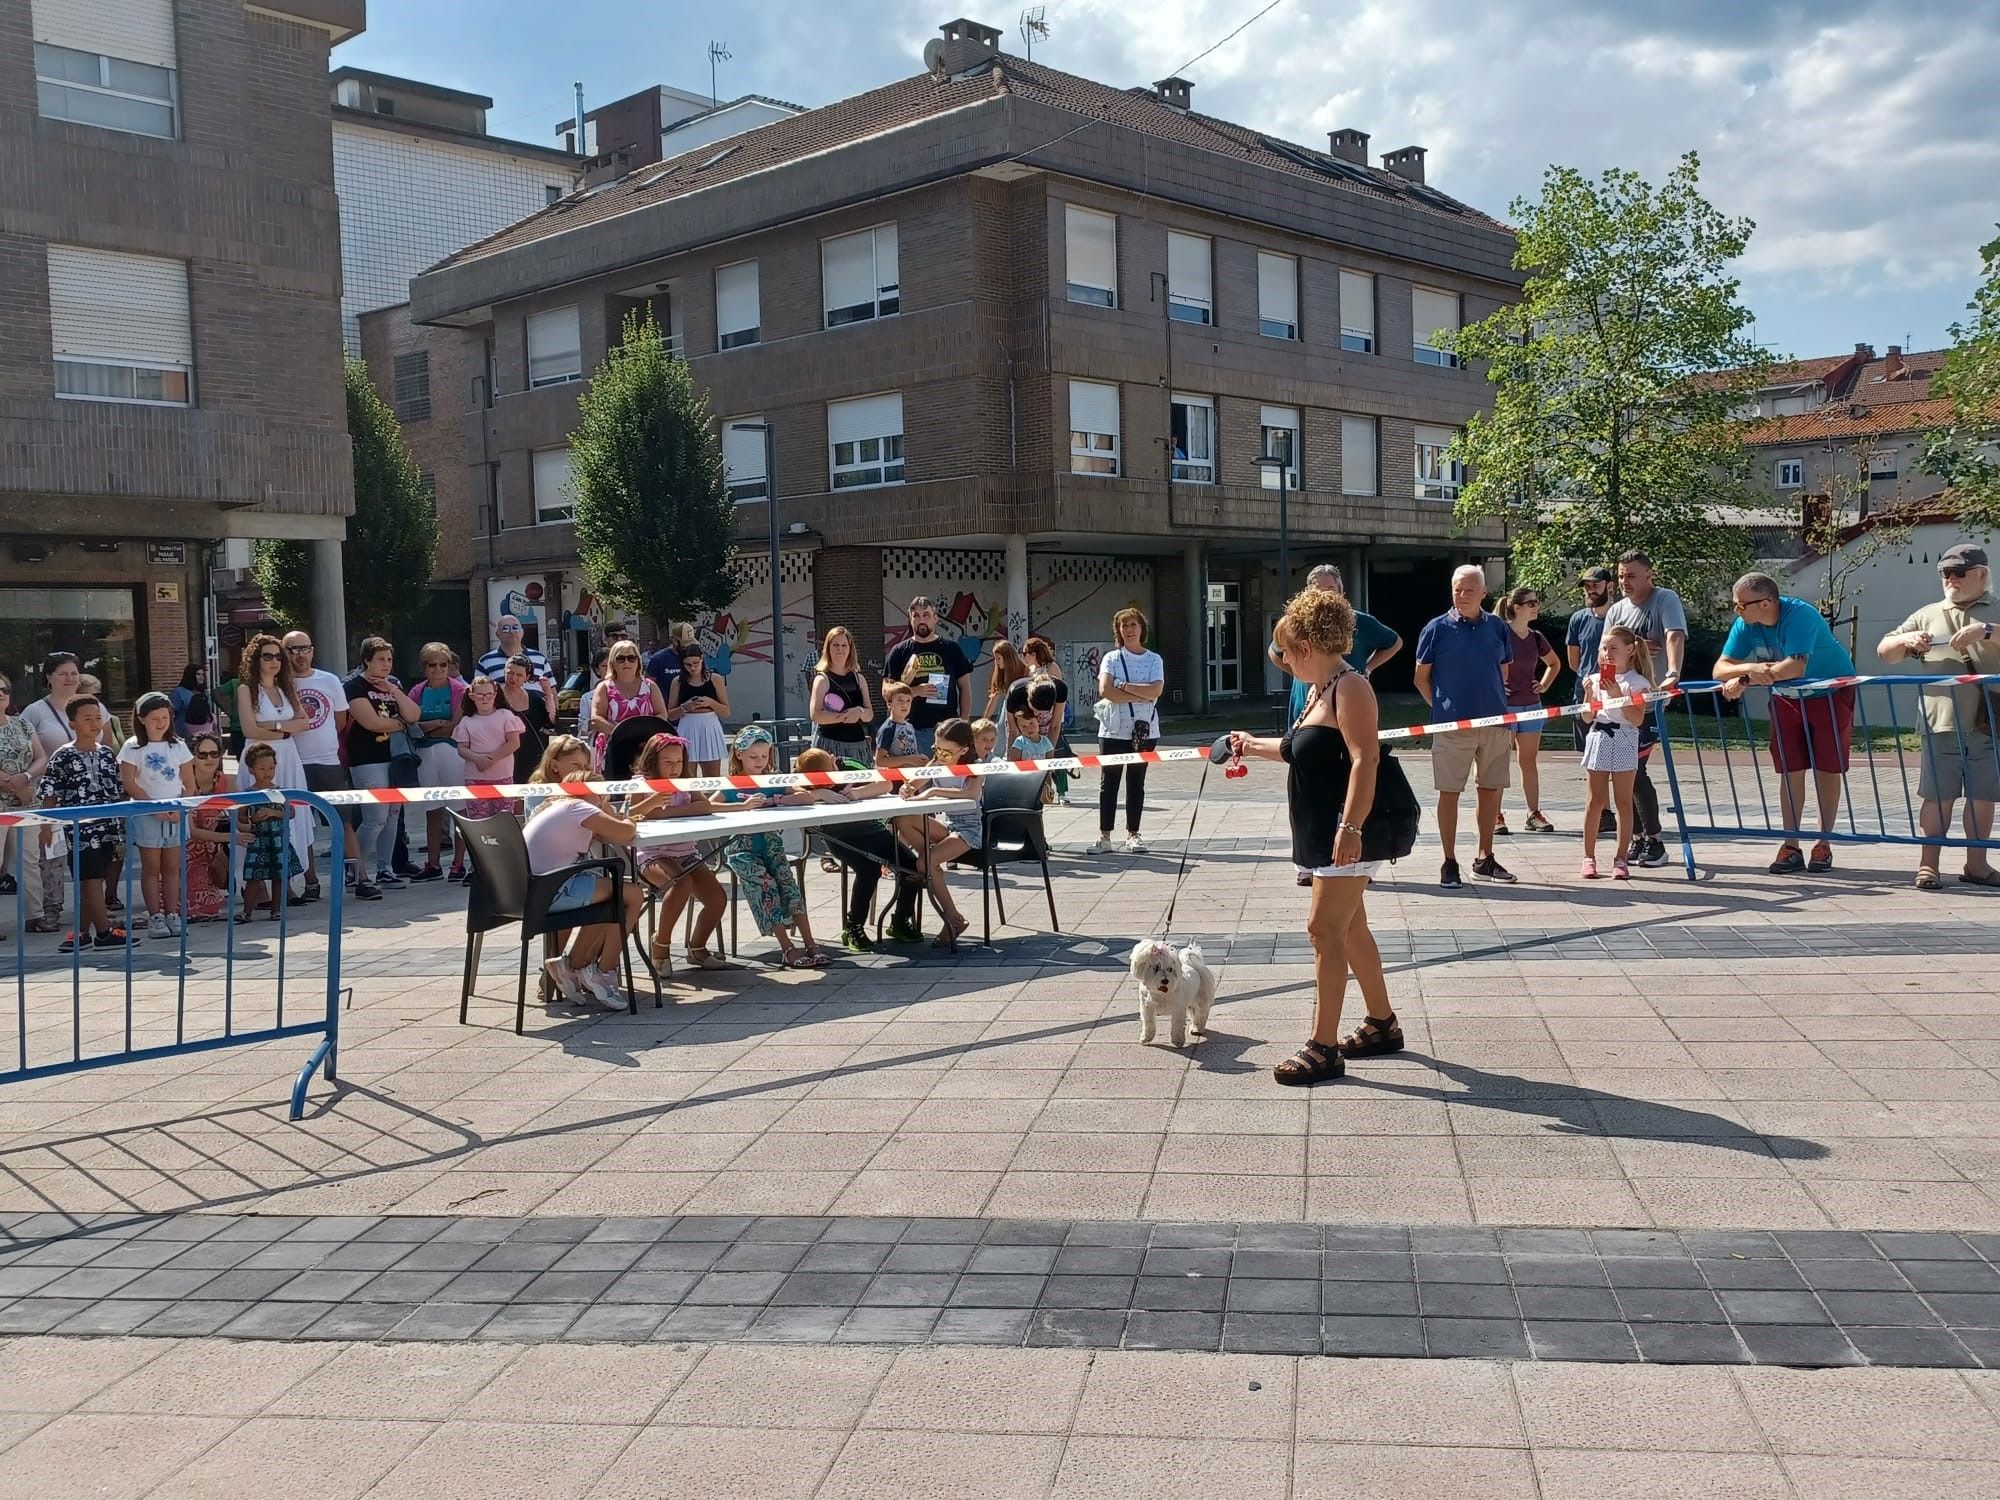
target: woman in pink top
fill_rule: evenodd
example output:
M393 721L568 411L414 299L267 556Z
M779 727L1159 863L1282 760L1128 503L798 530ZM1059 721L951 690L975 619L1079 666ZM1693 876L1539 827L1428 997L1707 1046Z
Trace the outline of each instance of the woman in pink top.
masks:
M621 721L644 714L665 718L666 706L659 688L644 674L642 657L636 644L630 641L620 641L611 647L606 660L606 677L592 690L587 726L594 736L594 755L596 767L602 768L610 731Z

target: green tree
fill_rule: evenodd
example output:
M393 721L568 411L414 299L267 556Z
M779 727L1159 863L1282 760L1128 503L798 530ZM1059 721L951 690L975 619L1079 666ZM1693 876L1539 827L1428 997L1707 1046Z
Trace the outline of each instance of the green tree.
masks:
M349 358L345 365L346 409L351 443L355 503L345 539L347 610L352 633L386 633L397 617L422 605L435 569L437 541L436 499L410 455L393 409L379 396L362 361ZM310 621L311 544L299 541L261 541L256 548L255 576L275 619L291 628L306 628ZM339 657L346 658L346 643L339 643Z
M610 605L664 622L687 618L700 607L724 608L739 591L729 574L735 514L726 492L720 445L707 400L682 361L672 355L651 312L627 315L620 346L610 352L580 401L580 421L571 437L571 482L581 565L593 589Z
M1661 575L1701 608L1750 561L1747 535L1723 507L1758 507L1740 429L1731 415L1757 386L1768 361L1746 335L1753 316L1739 303L1731 263L1743 254L1754 225L1721 215L1699 192L1699 159L1689 152L1657 189L1634 172L1613 169L1595 181L1567 166L1548 169L1539 201L1517 200L1510 209L1519 226L1515 266L1526 278L1520 300L1440 341L1460 358L1483 361L1496 398L1493 412L1472 416L1452 450L1471 470L1455 509L1459 525L1500 517L1513 527L1511 574L1543 591L1567 590L1579 564L1603 563L1634 547L1650 553Z
M1927 435L1924 468L1952 484L1950 506L1971 524L1990 530L2000 529L2000 237L1982 246L1982 279L1968 308L1974 317L1968 322L1954 322L1949 329L1954 343L1931 382L1930 394L1952 403L1949 423Z

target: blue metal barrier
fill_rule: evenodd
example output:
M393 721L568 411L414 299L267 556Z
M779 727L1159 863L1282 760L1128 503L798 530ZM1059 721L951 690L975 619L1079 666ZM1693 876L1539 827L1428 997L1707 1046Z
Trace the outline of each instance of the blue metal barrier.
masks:
M321 1037L291 1090L291 1119L301 1118L310 1078L322 1067L328 1083L337 1079L344 860L343 824L339 810L309 792L218 792L194 804L186 802L124 802L94 807L35 810L27 821L12 822L7 870L13 875L13 1045L0 1041L0 1084L293 1037ZM301 1018L287 1016L287 951L293 924L286 880L276 882L274 992L250 991L237 968L269 958L251 927L240 935L236 915L246 890L241 870L254 809L277 807L286 821L285 843L295 848L294 821L329 829L331 847L321 866L326 915L324 992ZM140 910L143 856L134 832L145 819L168 821L182 919L171 950L135 930L121 943L95 944L85 923L85 865L100 862L84 851L83 825L118 821L125 848L118 878L123 912L111 914L107 927ZM191 863L228 850L217 944L202 938L206 921L188 921ZM68 940L28 932L30 882L44 892L50 878L62 882ZM123 973L122 1025L88 1028L106 971L106 957ZM49 1009L67 998L67 1043L56 1043L54 1058L38 1056L34 1040L48 1025ZM139 995L134 983L170 972L175 982L171 1016L154 1011L154 997ZM44 830L61 830L68 848L61 861L39 857ZM220 1015L213 1014L214 973L219 963ZM170 1019L172 1040L150 1041L145 1033L165 1030ZM69 979L67 997L60 993L63 970ZM95 910L108 892L92 895Z
M1669 715L1667 702L1654 704L1655 723L1688 878L1696 879L1695 838L1774 839L1787 843L1888 844L1994 849L1993 800L2000 792L2000 679L1913 675L1846 678L1747 688L1739 700L1729 700L1711 683L1685 683L1684 709ZM1952 810L1964 801L1964 836L1952 834ZM1838 794L1838 808L1828 809L1822 800Z

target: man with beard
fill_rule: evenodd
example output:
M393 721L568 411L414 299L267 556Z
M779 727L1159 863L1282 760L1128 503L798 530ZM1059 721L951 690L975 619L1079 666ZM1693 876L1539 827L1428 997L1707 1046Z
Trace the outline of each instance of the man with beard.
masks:
M881 683L906 682L914 696L910 722L915 727L921 752L927 755L933 750L937 726L954 717L970 717L970 677L972 666L961 647L937 634L938 613L932 599L919 595L908 604L909 635L888 654Z

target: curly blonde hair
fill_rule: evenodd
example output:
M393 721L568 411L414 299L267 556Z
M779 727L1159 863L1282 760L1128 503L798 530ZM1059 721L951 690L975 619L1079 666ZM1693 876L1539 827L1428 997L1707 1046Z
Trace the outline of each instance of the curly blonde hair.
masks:
M1356 615L1352 605L1342 594L1308 587L1289 600L1274 632L1281 647L1288 641L1297 642L1329 656L1344 656L1353 648Z

